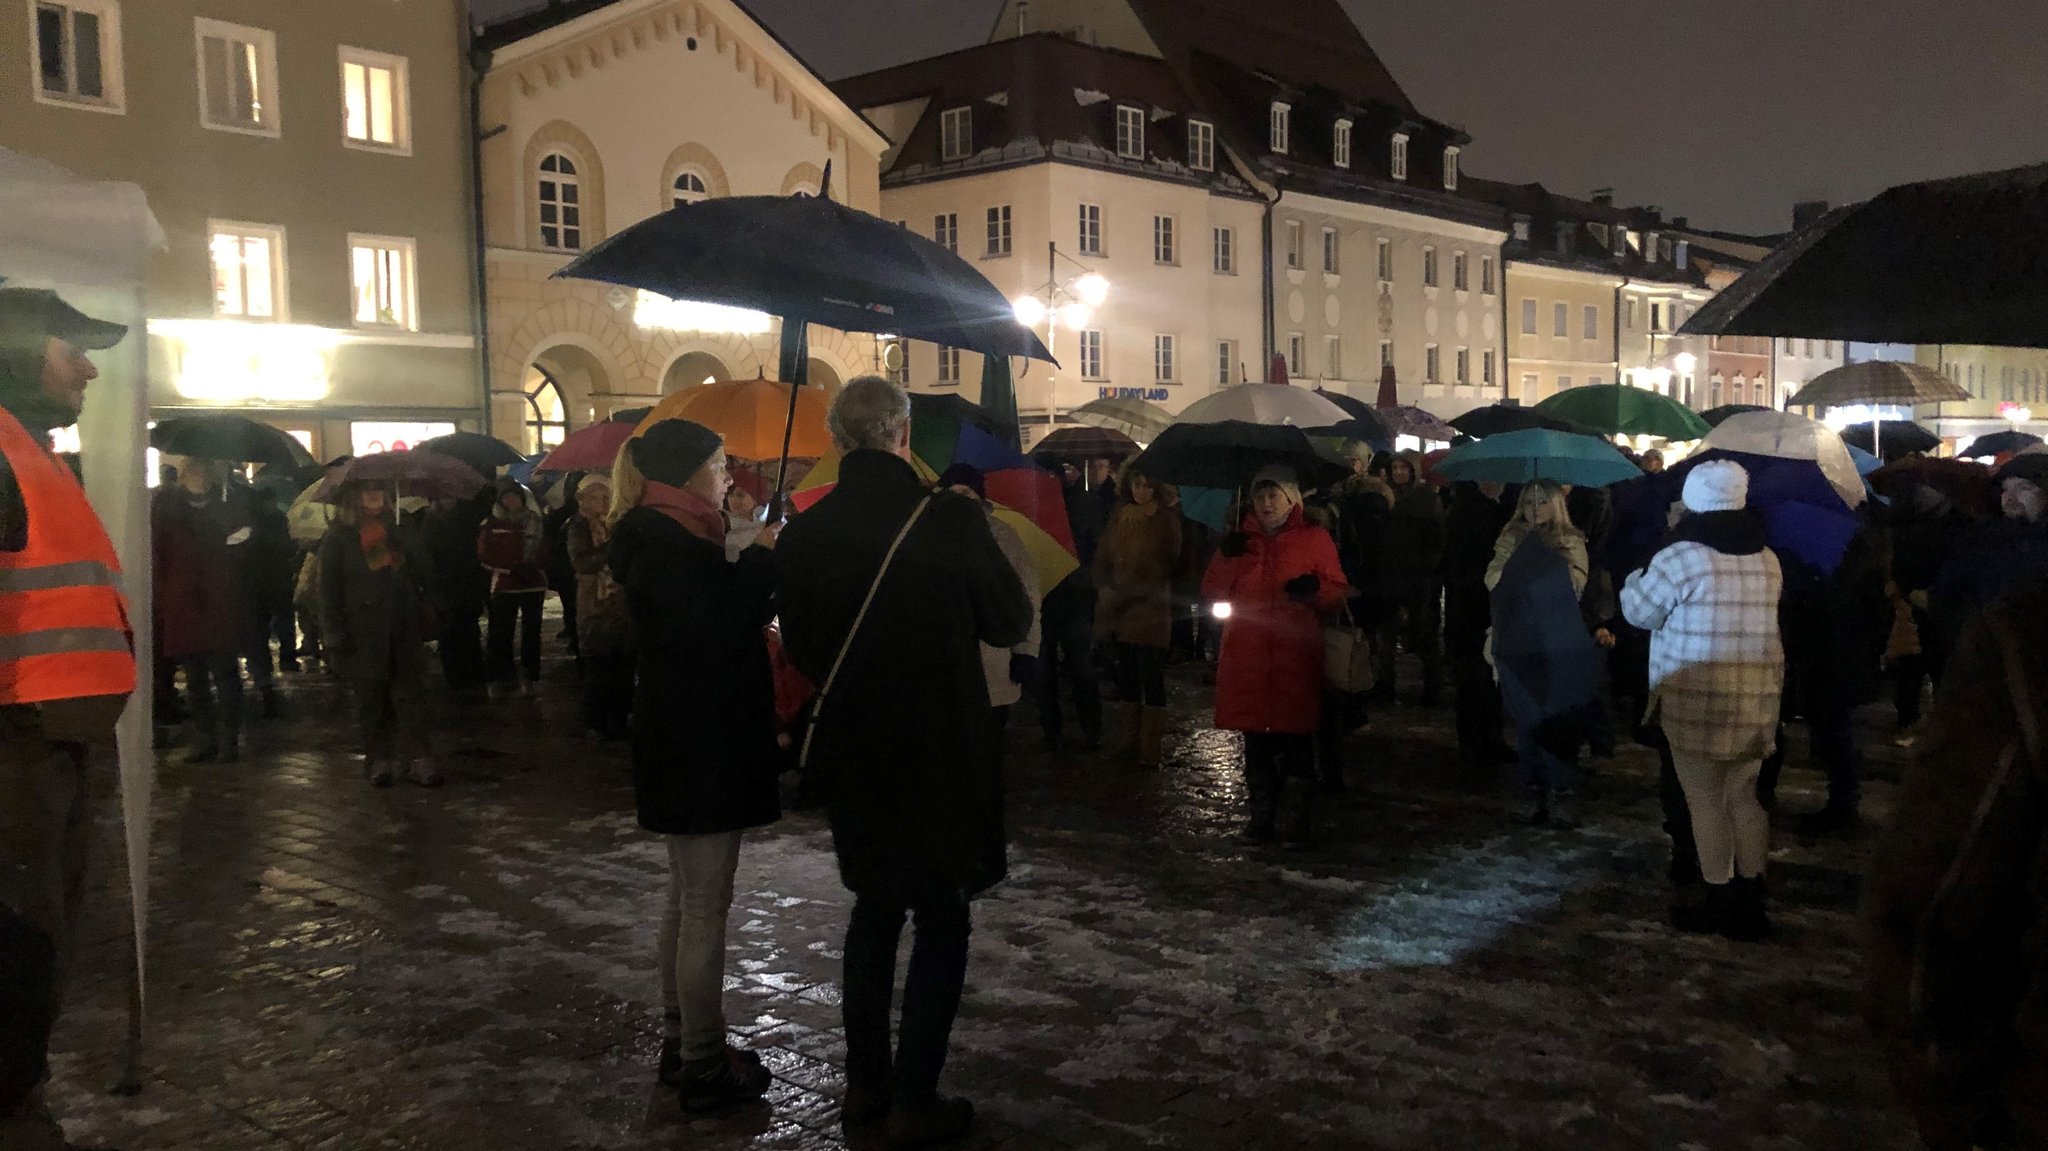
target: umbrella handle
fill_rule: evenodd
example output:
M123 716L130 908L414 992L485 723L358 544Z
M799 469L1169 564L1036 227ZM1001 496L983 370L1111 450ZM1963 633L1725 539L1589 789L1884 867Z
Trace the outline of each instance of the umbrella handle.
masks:
M768 508L768 523L777 522L782 518L786 478L798 401L798 389L807 385L808 369L807 322L795 317L784 317L781 338L782 375L791 386L783 442L775 487Z

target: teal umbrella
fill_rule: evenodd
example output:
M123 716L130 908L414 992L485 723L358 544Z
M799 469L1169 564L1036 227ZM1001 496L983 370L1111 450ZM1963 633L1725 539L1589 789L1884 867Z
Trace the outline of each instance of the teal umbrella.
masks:
M1596 437L1540 428L1499 434L1453 449L1433 466L1437 475L1452 481L1489 482L1524 484L1540 478L1577 486L1600 487L1641 476L1643 472L1612 445Z
M1647 435L1672 440L1694 440L1704 438L1712 428L1699 414L1670 398L1649 389L1623 384L1573 386L1536 404L1536 410L1568 420L1599 435Z

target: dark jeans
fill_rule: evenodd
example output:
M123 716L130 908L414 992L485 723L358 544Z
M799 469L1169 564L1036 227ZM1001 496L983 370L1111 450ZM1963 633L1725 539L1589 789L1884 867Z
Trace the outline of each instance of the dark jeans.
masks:
M1676 772L1674 758L1661 726L1649 726L1638 731L1639 740L1657 752L1660 765L1658 787L1664 830L1671 843L1671 856L1667 873L1673 888L1683 890L1697 886L1703 881L1688 803Z
M1916 653L1895 660L1892 669L1895 680L1894 700L1899 726L1903 728L1913 727L1921 720L1924 699L1930 677L1931 663L1925 655Z
M537 681L540 675L542 612L545 599L545 592L493 593L489 601L489 627L486 677L491 681L508 682L516 678L513 651L513 627L518 626L518 667L523 670L528 681Z
M393 763L427 757L431 752L421 683L407 680L380 679L376 680L357 680L353 684L359 732L366 760L371 763Z
M235 737L241 730L243 687L238 657L233 653L216 652L185 657L177 662L185 676L190 716L195 729L202 740L211 740L218 736Z
M635 658L631 652L614 650L600 653L588 653L584 657L583 709L582 718L584 726L608 738L624 738L630 733L629 724L634 692Z
M971 921L969 905L963 897L938 898L909 907L887 898L857 896L845 942L843 1004L849 1085L868 1092L890 1084L896 1102L925 1102L935 1097L964 986ZM907 914L914 918L914 937L903 991L900 1024L892 1059L891 1003L896 983L896 956Z
M1114 663L1116 699L1124 703L1141 703L1146 706L1165 707L1164 668L1166 653L1163 649L1121 642L1112 642L1110 646Z
M1490 613L1489 594L1483 585L1461 586L1446 591L1446 653L1453 682L1455 727L1460 753L1470 761L1484 761L1503 746L1504 710L1492 667L1486 661L1484 650Z
M1344 784L1345 770L1343 741L1367 721L1367 696L1327 690L1323 691L1321 723L1317 735L1317 759L1320 778L1328 785Z
M484 604L476 601L459 602L451 601L445 605L439 619L438 650L443 673L449 687L458 690L476 687L486 682L483 636L480 620Z
M1396 685L1397 640L1404 641L1408 650L1419 658L1423 667L1422 693L1425 698L1434 698L1440 687L1442 675L1441 635L1441 610L1439 589L1432 586L1386 598L1376 634L1376 690L1385 695L1392 695Z
M1064 583L1046 598L1043 610L1040 673L1037 690L1042 729L1049 738L1057 739L1064 728L1059 698L1063 675L1066 679L1078 721L1085 737L1091 741L1099 740L1102 729L1102 706L1099 676L1092 661L1093 595L1089 589L1076 590Z
M1810 684L1800 695L1808 734L1810 757L1824 769L1827 782L1827 808L1841 811L1855 811L1859 808L1862 759L1854 737L1854 704L1846 692L1834 689L1824 681ZM1786 740L1781 726L1777 747L1764 761L1759 778L1759 795L1767 810L1775 810L1775 793L1785 760Z

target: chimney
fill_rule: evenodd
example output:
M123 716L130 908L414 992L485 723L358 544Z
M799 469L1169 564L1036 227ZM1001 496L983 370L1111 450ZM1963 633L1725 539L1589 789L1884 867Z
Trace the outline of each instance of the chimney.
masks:
M1643 239L1642 258L1645 263L1654 264L1658 262L1660 257L1660 234L1655 231L1646 231Z
M1824 200L1796 202L1793 207L1793 227L1795 231L1803 230L1825 216L1831 209L1830 203Z
M1614 201L1614 189L1610 187L1595 188L1591 194L1591 198L1594 203L1611 207Z
M1685 231L1689 229L1689 218L1682 216L1672 218L1671 224L1676 231Z

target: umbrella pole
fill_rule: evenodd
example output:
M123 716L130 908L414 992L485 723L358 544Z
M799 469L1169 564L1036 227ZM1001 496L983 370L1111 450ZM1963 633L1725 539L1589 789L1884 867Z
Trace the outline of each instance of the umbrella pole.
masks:
M768 509L767 522L774 523L782 518L784 493L798 399L797 390L806 385L808 372L807 323L799 317L785 316L782 321L779 376L790 385L789 403L785 424L785 431L775 487Z

